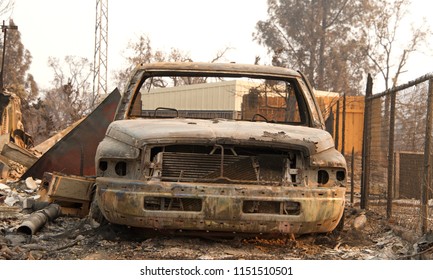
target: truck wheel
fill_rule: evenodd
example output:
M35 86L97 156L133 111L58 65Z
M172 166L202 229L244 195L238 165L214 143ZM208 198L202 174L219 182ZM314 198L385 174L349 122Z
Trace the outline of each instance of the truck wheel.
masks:
M332 232L334 234L339 235L344 228L345 219L346 209L345 211L344 209L343 214L339 222L336 227Z
M108 223L108 222L103 215L100 209L96 200L96 196L94 194L93 197L90 207L88 217L90 225L94 228L97 228L103 225L109 224Z

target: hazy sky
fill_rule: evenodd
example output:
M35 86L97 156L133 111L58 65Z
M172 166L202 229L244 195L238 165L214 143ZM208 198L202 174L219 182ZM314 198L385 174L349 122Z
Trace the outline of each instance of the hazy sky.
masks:
M228 47L232 48L226 55L226 60L241 63L253 63L256 55L261 55L265 63L269 62L265 49L252 40L256 22L267 18L267 0L159 0L155 1L133 0L109 0L109 43L108 52L109 82L113 71L126 67L123 52L129 41L136 41L141 34L149 35L153 49L160 49L168 52L173 47L188 53L194 61L210 61L218 51ZM11 16L21 32L22 41L33 57L31 72L42 89L49 86L53 75L47 64L49 56L61 59L68 55L86 57L93 62L96 6L96 0L15 0L15 6ZM401 77L401 83L433 71L433 50L417 56L410 66L410 70ZM433 5L432 1L413 0L412 15L417 20L428 15ZM4 15L2 19L7 20L8 15Z
M256 54L266 54L265 49L252 41L252 34L257 20L266 18L267 9L266 0L220 0L216 1L188 0L177 1L173 0L144 1L136 0L109 0L109 36L108 57L109 81L112 71L125 67L123 53L129 41L137 41L140 35L145 34L149 36L153 48L168 51L174 47L188 53L194 61L210 61L218 51L228 47L232 48L226 55L227 61L235 61L239 63L253 63ZM93 61L96 5L96 0L15 0L15 6L12 16L21 33L23 43L33 56L33 61L31 71L40 86L48 86L53 73L48 69L47 62L49 55L62 59L67 55L85 57Z

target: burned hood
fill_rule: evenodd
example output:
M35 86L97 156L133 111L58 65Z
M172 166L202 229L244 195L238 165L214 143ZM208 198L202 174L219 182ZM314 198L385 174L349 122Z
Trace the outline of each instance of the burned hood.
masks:
M220 119L209 120L193 119L135 119L133 120L121 120L113 122L109 127L106 134L109 137L132 146L139 148L146 144L198 143L206 143L259 145L264 146L272 145L276 147L287 148L300 148L306 150L311 155L334 147L334 143L332 138L328 132L319 129L300 126L287 125L272 123L239 121Z

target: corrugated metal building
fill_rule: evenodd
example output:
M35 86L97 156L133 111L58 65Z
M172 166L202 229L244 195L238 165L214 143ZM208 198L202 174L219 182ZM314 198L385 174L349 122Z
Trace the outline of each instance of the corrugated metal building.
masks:
M224 111L241 111L242 101L243 95L248 94L251 87L257 86L257 84L236 80L230 81L223 81L215 83L205 83L180 86L173 88L157 88L153 89L148 93L142 95L143 110L153 110L157 107L162 107L175 108L180 111L183 110L189 110L204 111L206 110L215 111L219 110Z

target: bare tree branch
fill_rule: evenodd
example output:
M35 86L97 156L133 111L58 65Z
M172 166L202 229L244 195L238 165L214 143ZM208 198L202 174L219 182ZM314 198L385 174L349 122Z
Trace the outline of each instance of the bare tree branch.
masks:
M15 4L14 0L0 0L0 16L1 16L13 10Z

